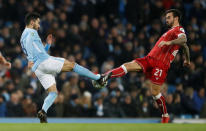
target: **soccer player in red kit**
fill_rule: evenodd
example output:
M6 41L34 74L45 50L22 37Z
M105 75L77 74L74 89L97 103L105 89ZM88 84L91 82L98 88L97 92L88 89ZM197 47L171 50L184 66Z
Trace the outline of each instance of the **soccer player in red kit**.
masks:
M104 77L97 81L98 84L103 85L103 83L107 82L108 79L116 77L121 77L127 73L129 72L138 71L143 71L147 79L151 80L151 92L153 96L153 99L157 102L162 114L162 118L161 122L164 123L168 123L169 121L169 117L165 103L165 99L162 95L160 91L161 89L161 85L165 82L168 70L170 68L170 64L174 59L180 47L183 47L184 52L186 56L186 58L184 62L185 67L186 66L190 65L190 58L189 49L186 43L187 39L183 28L180 24L181 14L179 10L174 9L170 9L165 12L165 15L166 23L169 28L169 30L160 37L153 48L148 55L143 58L138 58L130 62L126 63L119 67L109 71L107 73L103 74Z

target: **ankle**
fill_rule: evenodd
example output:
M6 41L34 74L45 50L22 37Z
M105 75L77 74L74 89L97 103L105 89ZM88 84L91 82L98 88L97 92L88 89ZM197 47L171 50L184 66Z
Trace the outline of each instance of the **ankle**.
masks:
M154 95L153 98L155 100L157 100L161 98L162 94L160 92L158 95Z
M167 113L163 114L162 113L162 117L169 117L169 114Z

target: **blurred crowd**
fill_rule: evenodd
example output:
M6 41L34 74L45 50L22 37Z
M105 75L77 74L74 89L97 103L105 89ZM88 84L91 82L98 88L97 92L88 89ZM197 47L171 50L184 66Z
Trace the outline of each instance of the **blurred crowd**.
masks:
M168 29L165 24L162 14L165 10L172 8L179 9L183 14L182 25L185 29L187 35L191 56L191 64L188 68L182 67L184 58L182 51L180 50L171 66L171 68L168 73L167 81L162 88L162 92L166 98L168 111L171 116L178 117L206 117L206 34L206 0L0 0L0 51L12 64L11 70L7 70L0 66L0 117L35 117L37 112L41 107L47 92L43 89L35 75L27 69L27 60L21 49L20 42L20 36L25 26L24 19L26 13L35 11L41 14L41 27L39 34L43 42L48 34L53 34L55 38L49 52L52 56L63 57L71 61L74 61L96 73L103 73L124 63L131 61L136 58L140 58L146 56L160 36ZM161 113L158 109L157 105L153 100L149 88L149 81L145 79L144 74L135 72L127 74L125 77L110 80L107 88L99 89L95 89L92 85L90 80L71 72L59 74L56 78L59 94L54 104L48 111L48 116L59 117L159 117Z

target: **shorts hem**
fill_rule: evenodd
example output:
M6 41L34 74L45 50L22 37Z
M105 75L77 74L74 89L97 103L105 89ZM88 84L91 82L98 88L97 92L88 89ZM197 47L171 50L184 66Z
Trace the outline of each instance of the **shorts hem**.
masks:
M58 68L60 69L56 71L56 74L60 73L63 67L65 62L65 58L57 57L55 57L51 56L50 58L54 60L56 60L62 62L62 64L60 68Z
M146 71L144 67L141 62L137 61L139 60L133 60L142 67L144 74Z
M59 73L61 72L65 62L65 60L63 60L63 63L59 71L56 72Z
M42 85L46 91L48 89L53 85L57 83L56 82L54 82L48 86L46 86L46 87Z
M155 82L150 79L150 80L153 84L160 85L160 86L164 84L164 82Z

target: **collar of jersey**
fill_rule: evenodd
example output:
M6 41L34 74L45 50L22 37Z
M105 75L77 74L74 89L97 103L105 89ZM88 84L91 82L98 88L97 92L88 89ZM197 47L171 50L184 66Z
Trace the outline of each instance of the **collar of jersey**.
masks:
M172 27L172 29L180 26L179 24L178 26Z
M31 31L35 33L36 33L38 32L34 29L30 28L26 28L26 30Z

